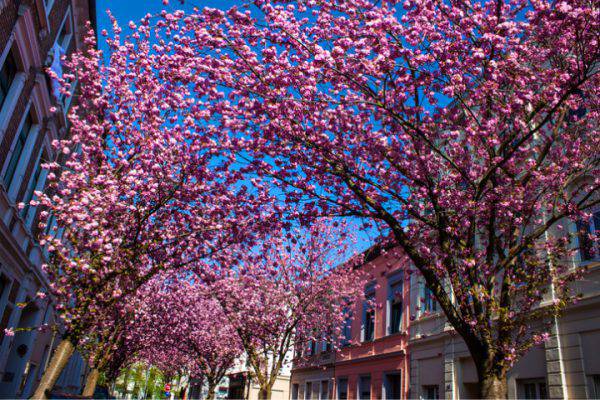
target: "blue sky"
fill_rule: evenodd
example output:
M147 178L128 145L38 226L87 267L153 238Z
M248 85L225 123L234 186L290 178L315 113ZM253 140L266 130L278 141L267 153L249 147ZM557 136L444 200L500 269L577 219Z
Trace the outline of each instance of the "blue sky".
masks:
M97 0L97 13L99 30L110 28L110 23L105 12L109 8L123 27L131 20L138 20L147 13L155 13L166 8L163 4L161 0ZM183 7L178 0L171 0L170 5L166 7L167 10L173 10L182 8L187 9L193 6L204 7L209 7L226 9L236 4L240 4L241 0L198 0L186 1Z
M137 21L148 13L155 14L164 9L171 11L182 8L189 10L194 6L201 8L206 7L219 8L225 10L236 4L241 5L243 0L185 0L184 6L177 0L170 0L170 4L166 7L162 4L162 0L97 0L97 14L98 32L106 29L110 32L111 24L106 12L108 8L116 18L121 27L126 27L131 20ZM359 241L357 248L361 251L365 249L372 244L374 238L377 234L374 229L370 231L362 231L358 233ZM104 39L101 35L98 42L100 49L106 49Z

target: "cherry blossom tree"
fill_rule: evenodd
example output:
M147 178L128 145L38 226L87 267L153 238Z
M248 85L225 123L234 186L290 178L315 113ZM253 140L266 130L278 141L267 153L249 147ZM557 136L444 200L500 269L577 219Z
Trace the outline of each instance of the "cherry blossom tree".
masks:
M320 216L358 217L390 238L406 253L433 293L449 321L468 346L478 372L481 398L506 398L506 373L520 356L547 337L548 327L534 328L535 323L560 314L574 297L569 283L578 276L566 260L572 251L565 224L585 217L598 203L598 110L599 8L591 0L407 0L402 2L391 0L257 0L226 11L210 9L164 13L156 20L148 18L131 27L134 43L114 49L124 55L144 43L157 54L151 58L166 87L184 87L192 91L194 102L187 106L190 124L201 127L201 138L219 144L222 154L217 170L244 174L260 187L276 186L281 210L305 222ZM150 47L146 33L150 28L160 42ZM127 76L122 65L112 72L117 76ZM552 301L540 304L550 291Z
M349 248L353 242L352 236L345 225L321 221L307 228L298 227L275 232L255 247L244 252L234 251L226 259L220 258L215 265L204 268L200 274L205 282L210 282L210 294L222 308L244 349L246 362L260 387L259 398L270 399L272 388L282 368L291 363L294 348L306 347L310 341L328 341L334 348L341 339L341 328L353 303L362 295L364 286L364 275L360 269L354 269L360 257L356 257L350 262L345 262L351 253Z
M176 270L227 247L231 243L239 243L252 237L252 226L260 220L262 199L267 193L254 191L251 182L239 186L233 174L224 175L212 165L217 155L215 145L189 115L189 109L195 105L188 86L165 81L163 71L155 68L154 58L161 58L160 53L153 54L149 43L120 42L120 29L115 21L113 36L107 41L111 52L106 55L94 48L92 33L87 39L89 49L65 61L68 70L78 73L64 74L60 81L64 94L68 95L70 82L79 82L78 103L69 113L70 134L53 143L60 155L56 161L47 164L49 185L45 193L37 192L31 206L41 206L42 246L46 246L49 260L43 267L52 284L52 297L66 327L66 332L34 396L42 399L52 387L77 345L94 342L87 337L99 326L106 331L115 320L111 312L120 302L128 303L139 287L161 271ZM148 37L150 33L140 29L138 35Z
M240 341L219 304L208 295L206 286L191 278L189 274L175 276L160 276L141 289L139 294L135 299L134 314L128 323L125 347L132 356L131 360L140 361L156 366L166 373L184 372L192 378L201 378L208 384L208 398L213 400L217 386L242 352Z

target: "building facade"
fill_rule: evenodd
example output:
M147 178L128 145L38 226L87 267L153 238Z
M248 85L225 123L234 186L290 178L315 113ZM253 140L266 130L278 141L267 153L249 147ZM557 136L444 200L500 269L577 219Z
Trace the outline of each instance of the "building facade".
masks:
M259 400L260 387L257 382L252 376L251 369L247 364L245 353L237 359L234 365L227 373L215 388L215 399L255 400ZM271 400L288 400L290 397L290 388L291 362L283 364L272 388ZM201 378L191 380L188 385L185 397L187 399L206 399L208 395L208 384ZM287 354L286 358L291 360L293 352L291 349Z
M260 387L257 382L252 376L251 370L246 361L246 355L244 354L237 360L235 365L228 373L225 379L226 383L225 388L225 398L230 399L259 400ZM290 379L292 366L291 362L284 362L272 388L271 400L288 400L290 397ZM285 358L291 360L293 357L293 350L289 350ZM274 360L269 359L270 366Z
M410 321L408 312L410 307L409 288L407 284L410 274L408 260L396 250L382 252L376 247L365 253L366 263L362 266L369 275L369 279L365 289L364 299L358 301L343 330L342 348L335 353L327 343L312 343L301 359L297 359L292 372L291 399L298 399L399 399L408 397L409 381L407 346Z
M569 225L572 236L572 246L576 251L573 257L568 261L573 269L587 269L582 279L574 283L574 292L582 295L581 299L568 307L563 316L554 320L550 339L543 344L530 350L523 358L518 361L508 374L508 398L543 399L600 399L600 298L600 245L593 243L586 238L585 233L600 235L600 209L596 209L589 220L576 224L565 222L565 226ZM416 300L411 311L413 318L408 346L410 357L410 394L412 398L429 399L478 399L477 375L475 366L463 341L450 326L433 300L427 301L427 294L421 278L414 275L411 282L411 299L424 298L426 306L417 306ZM544 302L549 303L553 301L551 289ZM430 312L423 312L429 306ZM555 235L560 233L550 232Z
M51 330L25 329L56 324L56 315L48 298L42 299L35 293L48 291L50 285L40 267L47 255L36 239L38 234L37 219L40 210L27 204L36 197L34 192L44 189L47 172L40 166L45 162L57 159L50 143L67 135L68 125L66 116L74 97L77 82L73 82L70 95L61 92L44 71L51 67L57 74L62 75L60 57L82 47L87 20L95 24L95 2L88 0L0 0L0 316L0 398L25 398L33 393L47 365L60 334ZM85 364L79 355L74 355L57 383L58 391L79 392L84 378ZM5 328L18 328L14 335L5 334ZM27 205L20 208L19 202ZM53 106L57 112L50 112Z
M447 321L435 299L419 274L410 273L410 262L392 251L384 255L378 255L363 268L372 268L371 281L365 289L366 302L359 304L354 312L354 319L343 329L348 335L348 345L334 353L324 344L305 349L305 357L296 360L292 373L291 399L389 399L393 398L442 399L453 400L479 398L477 372L465 343ZM600 235L600 208L594 211L590 220L571 225L574 255L569 261L574 269L586 268L583 278L575 283L574 292L583 295L575 304L570 305L561 318L554 319L550 339L543 344L532 349L514 365L508 375L508 394L510 399L600 399L600 244L586 240L586 234ZM402 322L398 333L392 332L389 326L395 327L393 315L394 285L402 280ZM553 301L551 289L544 302L548 304ZM367 306L368 299L374 299L374 307Z

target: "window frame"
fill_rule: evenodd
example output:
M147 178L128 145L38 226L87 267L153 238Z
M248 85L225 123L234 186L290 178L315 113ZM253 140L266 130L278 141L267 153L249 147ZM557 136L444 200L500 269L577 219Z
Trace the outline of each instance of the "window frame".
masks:
M7 191L11 187L14 181L21 158L26 148L28 138L34 124L30 112L27 112L19 127L17 134L13 141L12 149L10 153L10 157L7 157L8 163L2 177L2 181ZM19 144L20 146L18 152L16 151ZM25 128L27 129L25 133Z
M343 376L345 377L341 377L337 378L336 383L336 399L339 400L348 400L348 396L349 394L348 390L349 386L349 380L347 376ZM342 380L346 384L344 385L345 391L345 395L344 399L340 398L340 390L342 386L341 384Z
M420 303L420 316L427 315L436 313L439 311L437 306L438 306L435 296L431 290L426 284L425 282L422 282L421 289L421 297L422 301Z
M543 399L547 398L548 392L547 380L544 378L534 378L532 379L521 379L517 380L518 392L517 394L524 399ZM531 396L530 389L533 388L533 397L528 397L530 394Z
M10 46L7 55L3 61L0 67L0 78L4 75L2 73L9 62L13 66L7 75L8 79L6 83L6 87L3 89L3 79L0 79L0 86L0 91L5 92L3 95L4 98L0 100L0 109L3 107L9 97L10 90L19 72L19 69L15 58L13 46Z
M373 394L373 381L371 375L372 374L362 374L364 375L359 375L357 382L357 397L356 395L357 400L370 400ZM367 378L369 383L368 388L369 390L369 394L368 398L364 399L361 394L363 394L361 389L363 381L363 380L367 380Z
M366 286L365 291L364 300L362 306L361 336L361 342L371 342L375 340L375 322L376 316L375 307L372 303L376 302L376 282L371 282Z
M389 335L399 333L403 331L404 303L404 276L403 271L396 271L388 277L387 282L386 320L386 334ZM400 310L399 325L396 330L394 329L393 318L393 310L396 305L400 305ZM400 300L396 295L398 285L400 292Z
M26 179L26 173L27 167L31 161L34 147L40 132L39 115L36 108L33 104L33 99L31 99L28 104L19 124L18 129L18 133L12 141L10 151L6 159L2 169L2 181L9 199L14 203L18 202L17 197L22 184ZM5 176L13 159L15 147L20 136L27 117L31 117L32 123L26 136L26 142L16 162L16 168L10 181L10 185L6 188L5 180ZM18 175L19 179L15 181L15 175Z
M384 372L383 377L383 381L382 390L383 388L382 398L386 400L397 400L402 398L402 380L403 376L402 374L402 370L397 370L393 371ZM395 397L390 397L388 392L390 391L391 382L390 381L390 377L397 377L399 381L399 386L398 388L399 392L399 396Z
M26 226L30 229L32 228L35 217L38 207L28 204L33 200L37 200L37 196L34 193L38 191L41 192L44 190L47 177L49 171L43 168L44 160L45 157L43 149L40 149L40 152L34 165L34 171L28 183L26 192L25 192L23 200L26 206L21 211L21 216ZM26 196L30 197L28 202L27 200Z
M421 388L421 394L420 399L425 400L435 400L440 398L440 390L439 385L422 385ZM434 395L429 397L429 393L425 393L430 389L433 389Z
M600 235L600 208L592 211L588 220L579 220L574 223L574 232L577 243L576 245L577 249L577 256L580 263L588 263L600 260L600 242L595 242L589 238L584 238L584 229L585 231L585 235ZM584 242L591 247L589 249L583 248L582 242ZM586 253L588 252L594 252L592 253Z

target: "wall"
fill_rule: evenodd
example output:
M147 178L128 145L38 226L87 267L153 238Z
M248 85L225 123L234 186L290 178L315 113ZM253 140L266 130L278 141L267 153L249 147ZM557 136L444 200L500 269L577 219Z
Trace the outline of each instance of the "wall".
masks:
M58 343L58 335L48 330L34 329L44 324L56 326L54 309L48 300L36 297L37 292L48 292L49 284L41 268L46 256L36 240L39 232L36 222L39 209L32 207L23 216L17 204L24 201L33 188L40 190L44 188L45 172L35 173L41 162L56 158L50 142L66 134L65 110L60 107L55 114L50 112L51 106L58 105L57 100L52 96L50 82L44 71L52 59L51 50L62 28L67 27L68 48L71 50L81 45L81 34L85 21L89 19L91 2L87 0L2 0L0 4L0 67L4 65L10 52L14 55L17 71L0 108L0 320L0 398L27 397L37 386L51 354ZM75 355L56 388L65 391L79 391L85 366L80 357ZM22 153L15 152L18 136L28 113L32 116L33 127L29 132ZM7 188L4 179L13 154L20 154L13 179ZM32 328L16 332L14 336L4 335L4 329L9 327Z
M409 388L408 361L406 350L409 326L410 290L407 270L411 264L397 249L382 253L367 253L367 262L361 267L370 275L366 287L368 291L374 290L374 340L365 342L363 320L365 312L372 305L365 303L363 298L357 300L351 325L351 339L349 345L334 353L323 352L321 344L317 346L317 354L308 354L304 351L304 359L297 359L292 370L292 396L297 384L299 399L318 399L323 397L324 393L337 396L340 379L348 379L348 398L356 398L358 381L361 376L369 375L371 379L371 399L387 398L385 387L389 382L387 376L393 374L399 376L401 398L407 398ZM391 334L389 328L391 299L389 286L390 282L402 282L402 320L400 332ZM309 383L312 388L312 395L308 396L306 388ZM327 382L328 386L326 392L321 391Z

